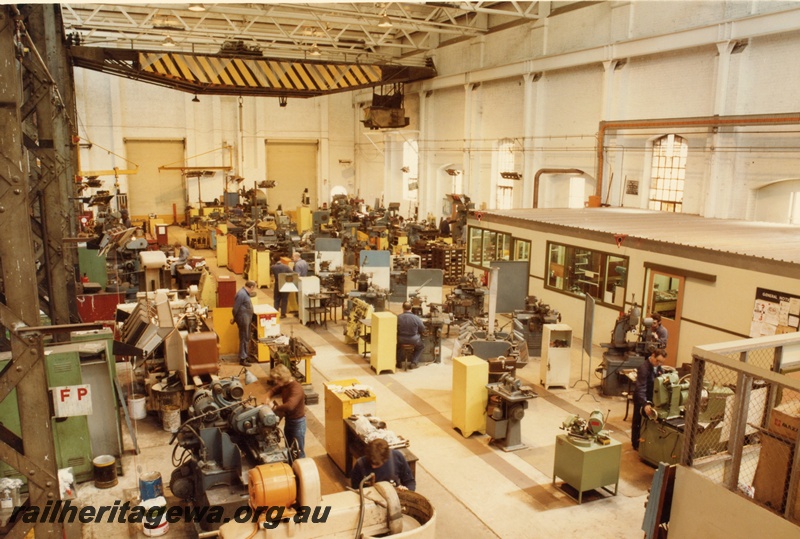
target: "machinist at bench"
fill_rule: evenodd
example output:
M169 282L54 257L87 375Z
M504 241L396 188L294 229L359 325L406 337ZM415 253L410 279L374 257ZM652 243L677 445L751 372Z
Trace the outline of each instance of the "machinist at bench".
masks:
M418 316L411 312L412 306L410 302L403 302L403 312L398 316L397 323L397 342L398 346L397 355L397 362L398 367L402 361L400 354L400 345L405 344L414 344L414 353L409 369L416 369L419 365L420 358L424 349L424 344L422 340L422 335L425 331L425 326L423 320Z
M375 474L374 482L389 481L399 489L415 490L416 482L409 465L403 454L399 450L390 449L388 442L379 438L371 441L367 444L364 456L359 458L354 465L350 475L352 488L359 488L361 481L371 473Z

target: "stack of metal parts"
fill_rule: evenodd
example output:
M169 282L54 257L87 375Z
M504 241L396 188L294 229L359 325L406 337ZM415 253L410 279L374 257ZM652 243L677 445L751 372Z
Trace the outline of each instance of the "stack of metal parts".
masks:
M371 393L369 389L358 389L352 388L344 391L345 394L351 399L367 398L371 396Z

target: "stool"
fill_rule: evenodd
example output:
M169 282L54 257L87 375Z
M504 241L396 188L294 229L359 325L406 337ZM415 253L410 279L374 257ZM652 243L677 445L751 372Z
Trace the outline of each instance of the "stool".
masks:
M633 392L631 391L624 391L620 394L625 397L626 401L626 405L625 414L623 421L627 421L628 416L629 412L629 407L632 405L633 401Z
M401 366L402 369L407 371L409 362L411 362L414 354L415 348L415 344L400 344L399 347L400 350Z

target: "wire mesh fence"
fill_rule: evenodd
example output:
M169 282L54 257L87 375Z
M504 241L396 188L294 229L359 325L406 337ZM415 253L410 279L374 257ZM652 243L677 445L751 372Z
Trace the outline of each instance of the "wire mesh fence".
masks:
M694 468L713 481L795 522L800 523L800 406L800 379L781 373L789 365L783 344L766 348L709 353L696 350L691 374L684 390L686 424L681 462ZM800 338L792 345L800 348ZM800 359L795 367L800 369Z

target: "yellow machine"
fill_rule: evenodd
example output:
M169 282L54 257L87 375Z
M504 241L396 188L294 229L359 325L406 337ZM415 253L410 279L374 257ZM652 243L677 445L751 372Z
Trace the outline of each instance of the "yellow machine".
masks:
M259 250L255 248L250 248L249 253L249 265L246 271L247 275L247 279L254 281L258 288L269 287L271 279L270 268L270 251L266 250Z
M313 460L304 458L295 461L291 467L285 463L264 464L249 470L249 506L253 515L259 507L262 514L256 519L251 518L242 523L233 520L220 527L219 537L223 539L287 538L306 539L329 537L387 537L426 539L435 537L435 510L424 496L412 491L397 491L389 482L381 482L360 491L346 491L322 496L318 470ZM240 514L246 513L246 509L239 509Z

